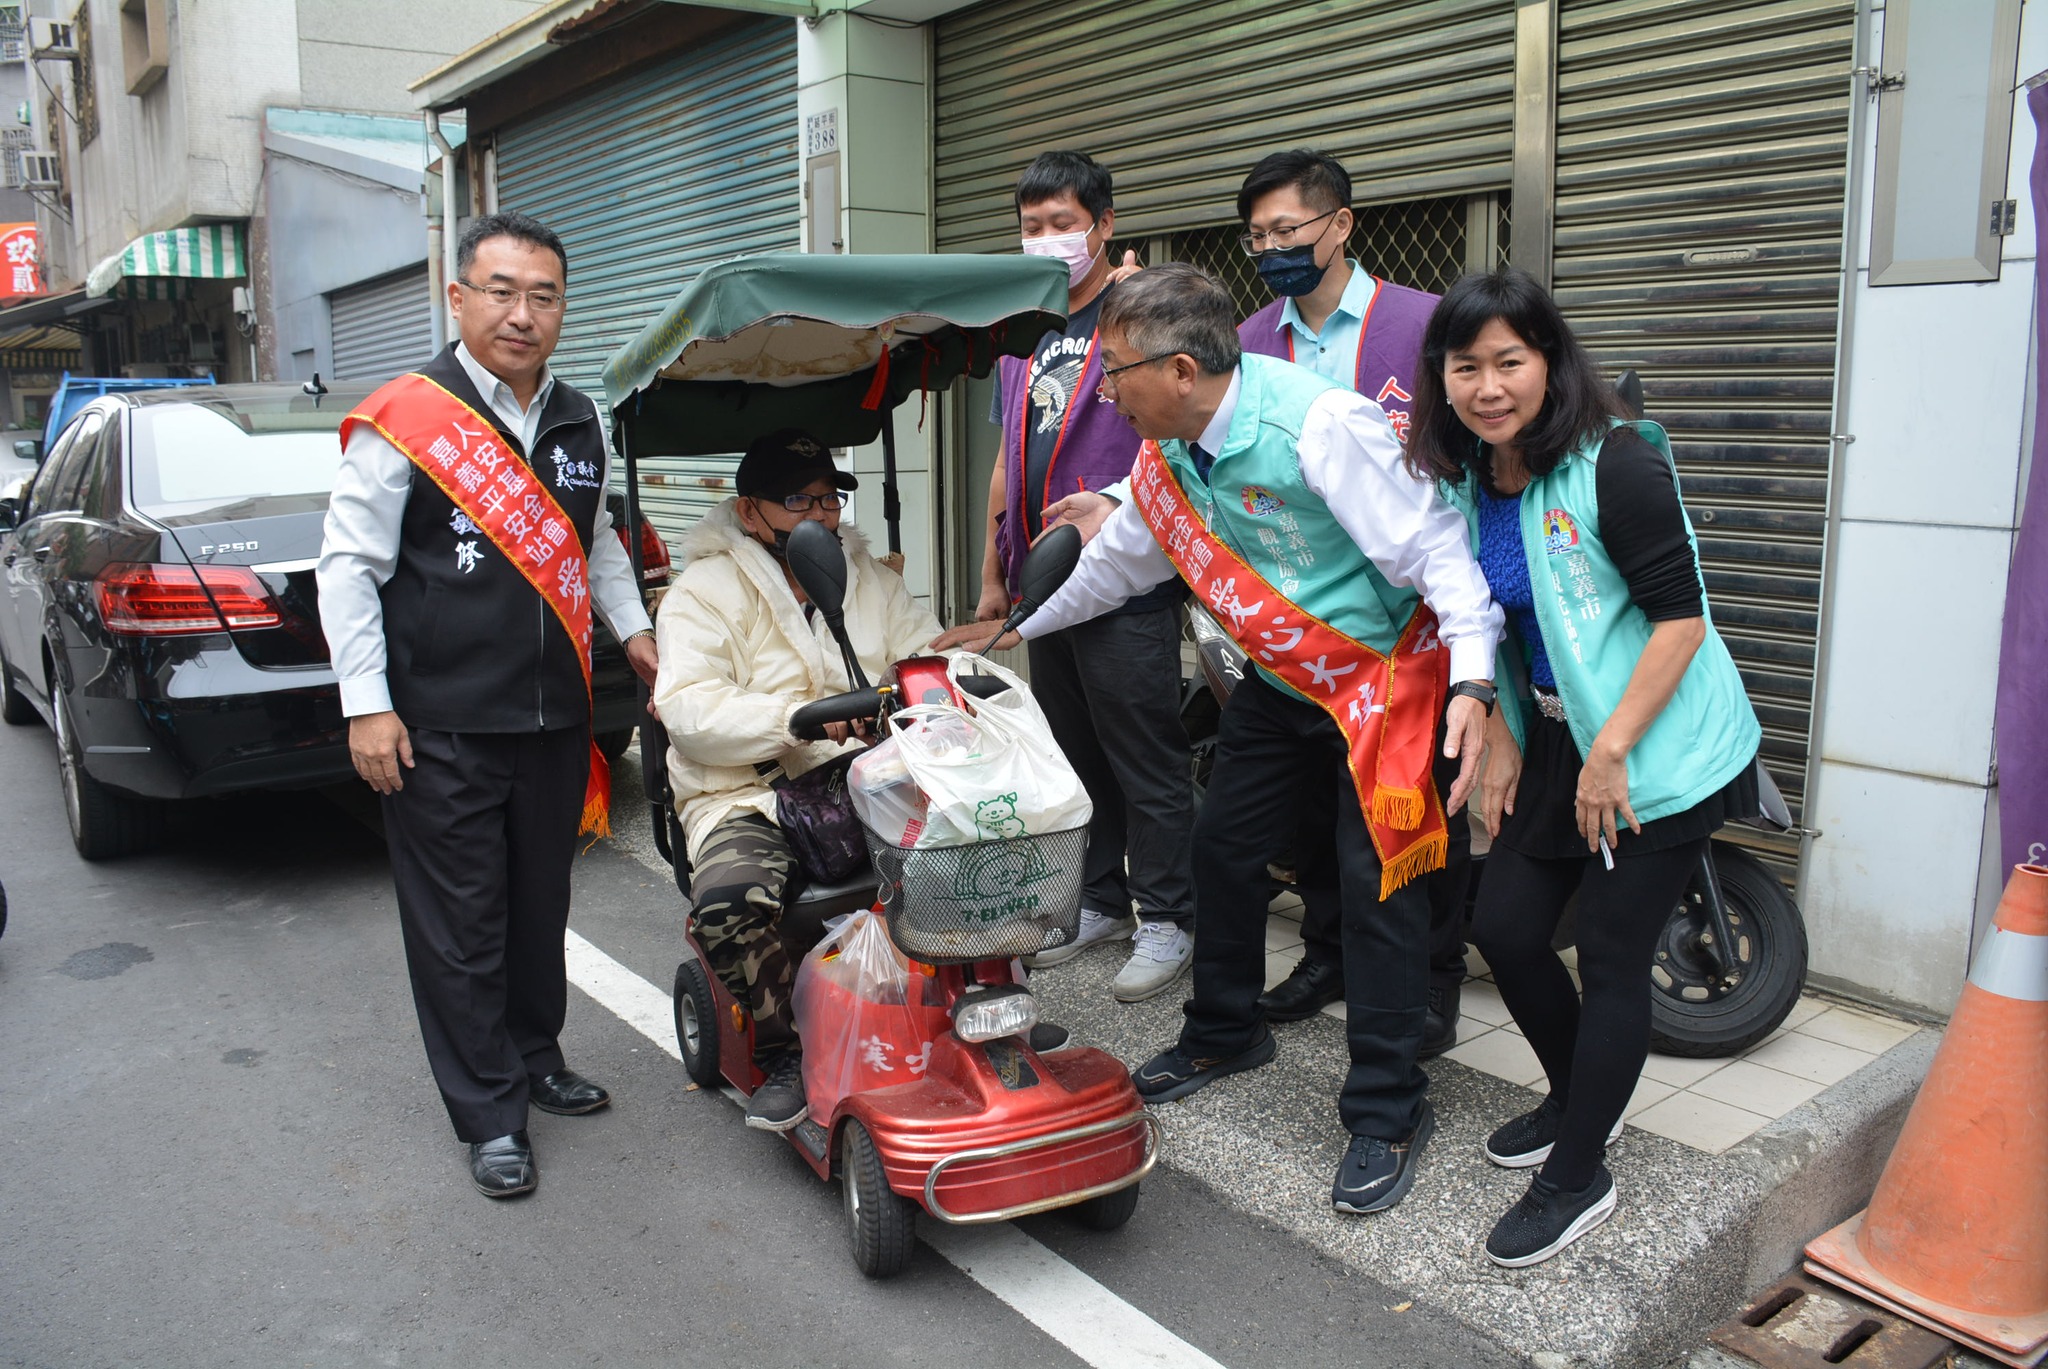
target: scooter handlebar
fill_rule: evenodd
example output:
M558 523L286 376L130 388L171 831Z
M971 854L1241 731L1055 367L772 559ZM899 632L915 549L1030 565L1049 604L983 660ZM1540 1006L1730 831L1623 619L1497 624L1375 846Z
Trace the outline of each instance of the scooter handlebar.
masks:
M882 710L882 693L875 687L827 697L801 706L791 715L790 730L796 737L806 740L822 740L826 738L825 725L877 717Z

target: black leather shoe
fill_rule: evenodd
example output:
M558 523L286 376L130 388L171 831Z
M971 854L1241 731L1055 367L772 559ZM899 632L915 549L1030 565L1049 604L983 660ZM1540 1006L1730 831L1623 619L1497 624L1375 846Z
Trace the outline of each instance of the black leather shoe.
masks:
M1269 1022L1291 1022L1311 1018L1325 1006L1342 999L1344 991L1342 966L1314 957L1304 957L1286 980L1260 996L1258 1002Z
M504 1198L532 1191L537 1187L537 1168L526 1130L522 1130L487 1141L468 1145L473 1184L484 1195L494 1198Z
M1433 986L1429 991L1427 1016L1424 1036L1418 1051L1418 1060L1427 1060L1442 1054L1456 1044L1460 1007L1461 986L1453 986L1446 989Z
M529 1100L531 1105L547 1112L560 1115L578 1115L605 1108L611 1101L608 1091L566 1067L544 1078L529 1081Z

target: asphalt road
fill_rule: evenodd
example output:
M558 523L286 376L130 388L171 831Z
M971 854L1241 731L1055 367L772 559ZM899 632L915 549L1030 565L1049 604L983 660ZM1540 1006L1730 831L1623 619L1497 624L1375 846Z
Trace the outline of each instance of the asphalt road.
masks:
M533 1115L543 1184L533 1197L499 1204L476 1195L428 1074L414 1023L382 843L347 805L322 794L272 795L196 806L161 853L94 866L78 859L67 837L50 734L34 726L0 729L0 867L12 911L0 948L0 1038L9 1045L0 1127L0 1365L469 1365L1028 1366L1217 1363L1228 1366L1498 1366L1518 1360L1217 1202L1180 1174L1155 1173L1133 1222L1117 1234L1088 1233L1053 1214L998 1231L996 1240L1053 1257L1029 1318L967 1269L922 1245L908 1272L887 1284L862 1279L847 1258L838 1189L819 1182L780 1139L744 1130L736 1108L715 1091L687 1091L680 1066L637 1029L575 990L564 1041L571 1063L613 1089L615 1107L584 1119ZM671 885L629 850L602 844L578 861L574 930L662 989L672 981L681 911ZM1141 1357L1103 1337L1079 1290L1097 1286L1192 1349L1180 1360Z

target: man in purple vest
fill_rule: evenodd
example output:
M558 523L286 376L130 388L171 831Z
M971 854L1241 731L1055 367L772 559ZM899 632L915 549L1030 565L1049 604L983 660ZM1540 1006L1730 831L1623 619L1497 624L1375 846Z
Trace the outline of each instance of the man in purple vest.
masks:
M1191 836L1194 816L1185 731L1179 717L1182 584L1174 578L1101 618L1034 640L1029 647L1032 690L1094 804L1080 928L1077 941L1032 959L1034 968L1060 962L1093 945L1129 938L1135 946L1111 987L1119 1001L1136 1002L1164 992L1190 968L1192 948ZM1067 328L1042 339L1031 357L1002 359L992 417L1004 434L992 480L978 620L999 621L1011 610L1023 553L1044 528L1043 509L1070 492L1096 490L1127 477L1140 445L1136 433L1101 396L1095 319L1118 274L1107 245L1114 228L1111 175L1085 153L1057 151L1041 154L1025 169L1015 194L1024 252L1064 260L1070 272Z
M1293 360L1374 400L1385 410L1398 438L1406 439L1423 330L1440 297L1377 279L1343 254L1353 227L1350 178L1340 163L1324 152L1295 150L1271 154L1253 167L1238 195L1242 247L1255 258L1260 277L1278 297L1239 326L1244 352ZM1304 958L1289 977L1259 1000L1269 1021L1300 1021L1344 996L1333 822L1326 811L1304 812L1293 851L1303 905ZM1471 839L1463 809L1449 818L1450 850L1447 866L1427 876L1431 921L1429 1017L1419 1057L1427 1059L1454 1045L1464 961L1463 918Z

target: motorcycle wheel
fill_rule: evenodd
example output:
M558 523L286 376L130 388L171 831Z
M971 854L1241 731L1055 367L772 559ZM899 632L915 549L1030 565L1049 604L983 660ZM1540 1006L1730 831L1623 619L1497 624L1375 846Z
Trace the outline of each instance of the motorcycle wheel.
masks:
M1807 942L1800 911L1783 884L1753 854L1719 841L1712 846L1715 869L1735 939L1733 972L1721 978L1701 941L1709 926L1703 880L1696 876L1659 935L1652 967L1652 1049L1662 1054L1695 1058L1734 1056L1764 1039L1780 1026L1801 994L1807 970Z
M880 1279L896 1275L906 1265L914 1247L916 1204L894 1192L888 1184L884 1166L869 1134L857 1119L849 1118L842 1127L840 1174L854 1262L864 1276Z
M683 1065L690 1079L702 1088L715 1087L719 1081L720 1048L718 1015L710 982L703 965L693 957L681 961L677 967L673 997L673 1010L677 1040Z

